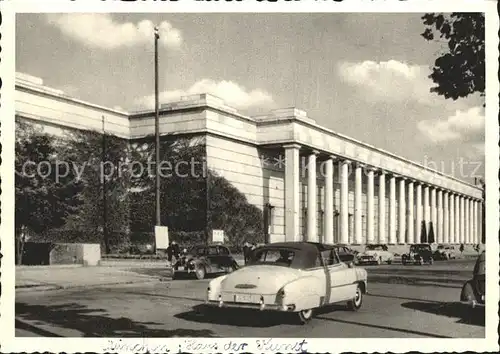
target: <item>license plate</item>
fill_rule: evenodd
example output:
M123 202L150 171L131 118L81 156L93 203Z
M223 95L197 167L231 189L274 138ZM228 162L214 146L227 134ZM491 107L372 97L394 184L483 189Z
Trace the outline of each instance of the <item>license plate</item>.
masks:
M255 296L251 295L248 295L243 294L239 295L235 295L234 297L234 301L236 302L245 303L256 303L259 301L256 301Z
M185 267L181 266L180 267L179 265L178 270L183 271L184 271Z

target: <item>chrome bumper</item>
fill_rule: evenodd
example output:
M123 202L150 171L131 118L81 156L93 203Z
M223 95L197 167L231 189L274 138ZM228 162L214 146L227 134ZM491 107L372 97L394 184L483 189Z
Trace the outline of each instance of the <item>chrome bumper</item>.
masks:
M478 301L474 299L475 300L461 301L461 303L462 303L473 308L485 308L485 303L483 302L478 302Z
M235 308L252 309L262 311L273 311L290 312L294 310L294 306L283 306L275 304L266 304L244 303L226 302L213 300L205 301L205 304L210 306L222 308Z

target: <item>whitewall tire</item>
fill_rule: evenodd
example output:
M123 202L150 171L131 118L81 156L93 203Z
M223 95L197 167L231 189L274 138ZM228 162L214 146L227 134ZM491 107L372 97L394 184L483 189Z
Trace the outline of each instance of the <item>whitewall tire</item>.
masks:
M363 301L363 292L360 285L358 283L356 290L354 298L347 303L348 308L351 310L356 311L360 309L362 305Z

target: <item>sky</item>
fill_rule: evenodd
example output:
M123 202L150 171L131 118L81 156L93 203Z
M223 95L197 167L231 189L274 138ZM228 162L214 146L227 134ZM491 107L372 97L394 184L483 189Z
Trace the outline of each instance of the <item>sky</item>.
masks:
M104 106L132 111L154 107L154 59L153 32L154 24L159 25L159 68L160 102L174 101L184 95L208 92L220 97L246 115L264 114L274 109L293 107L303 110L319 124L338 132L471 183L484 174L484 119L483 98L475 96L455 101L445 99L429 91L434 84L428 77L435 60L443 51L443 44L425 41L420 35L425 30L419 13L368 14L325 13L321 14L89 14L18 14L16 20L16 71L43 78L45 86L59 89L74 97Z

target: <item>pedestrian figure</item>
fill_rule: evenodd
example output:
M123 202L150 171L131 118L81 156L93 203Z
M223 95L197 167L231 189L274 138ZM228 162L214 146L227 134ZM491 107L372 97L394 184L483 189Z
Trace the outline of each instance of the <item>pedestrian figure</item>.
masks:
M460 249L460 251L462 255L464 250L464 246L463 242L460 246L459 251Z
M175 259L179 258L180 253L180 249L176 242L174 241L172 241L166 251L167 253L167 258L168 262L172 263L173 258L175 257Z
M245 265L246 265L249 259L250 251L250 244L247 242L245 242L243 246L243 250L244 260Z

